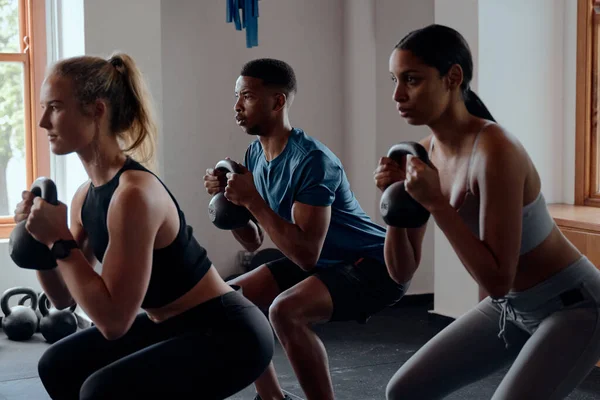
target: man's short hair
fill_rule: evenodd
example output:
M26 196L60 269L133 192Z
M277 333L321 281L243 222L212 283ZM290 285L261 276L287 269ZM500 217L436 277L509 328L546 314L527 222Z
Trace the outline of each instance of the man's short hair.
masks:
M295 93L297 89L296 78L293 68L285 62L280 60L268 58L262 58L247 62L241 69L240 75L260 79L262 80L264 85L281 87L286 94L287 95Z

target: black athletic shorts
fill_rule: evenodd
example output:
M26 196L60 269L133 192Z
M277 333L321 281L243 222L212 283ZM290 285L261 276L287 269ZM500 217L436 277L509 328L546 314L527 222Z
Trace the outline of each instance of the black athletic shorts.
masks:
M385 308L398 302L406 292L410 283L398 284L391 279L384 263L370 258L361 258L352 263L341 263L323 267L316 267L310 271L305 271L287 258L282 258L266 264L282 292L292 287L310 276L314 276L322 281L328 289L333 302L333 314L330 321L343 321L354 320L364 324L371 316Z

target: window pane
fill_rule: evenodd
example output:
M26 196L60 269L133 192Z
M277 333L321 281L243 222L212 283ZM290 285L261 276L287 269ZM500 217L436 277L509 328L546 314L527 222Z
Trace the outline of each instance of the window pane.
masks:
M17 203L21 200L21 192L26 188L25 135L24 81L24 67L23 63L5 62L0 62L0 216L12 215Z
M9 53L20 53L19 15L19 0L0 0L0 52Z

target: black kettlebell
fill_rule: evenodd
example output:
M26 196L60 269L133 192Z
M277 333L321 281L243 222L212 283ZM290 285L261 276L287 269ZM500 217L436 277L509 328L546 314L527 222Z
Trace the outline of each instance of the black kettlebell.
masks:
M22 306L25 305L25 302L30 301L30 305L33 309L33 303L31 300L31 296L29 295L25 295L19 300L18 305ZM37 318L38 322L36 330L36 332L40 332L39 326L40 320L41 322L42 315L38 307L34 308ZM39 304L39 295L38 297L38 306Z
M39 307L42 314L42 318L40 322L40 331L48 343L53 343L76 332L78 326L77 321L74 311L77 307L76 303L66 310L59 310L55 309L49 310L50 302L46 294L42 293L40 297Z
M17 266L27 269L46 270L55 268L57 264L55 259L46 245L39 242L33 238L25 228L27 220L23 220L17 224L10 234L9 241L9 253L11 258ZM36 196L41 196L44 200L53 205L58 205L57 192L56 186L52 180L44 177L41 177L32 183L30 190Z
M36 331L38 326L38 318L34 310L38 307L38 299L34 290L30 288L22 287L16 287L7 289L0 300L0 307L5 316L2 319L2 327L9 340L22 341L30 339ZM27 295L31 301L31 307L20 305L10 308L9 305L9 299L13 296L20 294Z
M386 188L382 195L380 203L380 211L383 219L387 225L396 227L411 228L417 228L423 226L428 220L431 214L426 209L406 192L404 181L400 181L392 184ZM416 142L402 142L391 147L386 156L401 165L403 156L410 155L417 157L424 162L430 165L430 161L426 149L420 144Z
M230 230L244 227L249 221L251 217L251 213L244 207L233 204L225 197L224 192L219 192L212 197L208 207L209 217L212 222L217 228L225 230ZM241 173L239 165L231 160L221 160L215 165L215 170L225 174L229 172L236 173Z

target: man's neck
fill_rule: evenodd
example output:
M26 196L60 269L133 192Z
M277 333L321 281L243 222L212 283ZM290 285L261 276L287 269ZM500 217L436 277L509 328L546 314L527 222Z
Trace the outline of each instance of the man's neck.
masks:
M265 153L266 160L270 162L283 152L288 141L292 129L290 125L286 125L280 126L270 131L265 135L259 136L259 140L263 149L264 155Z

